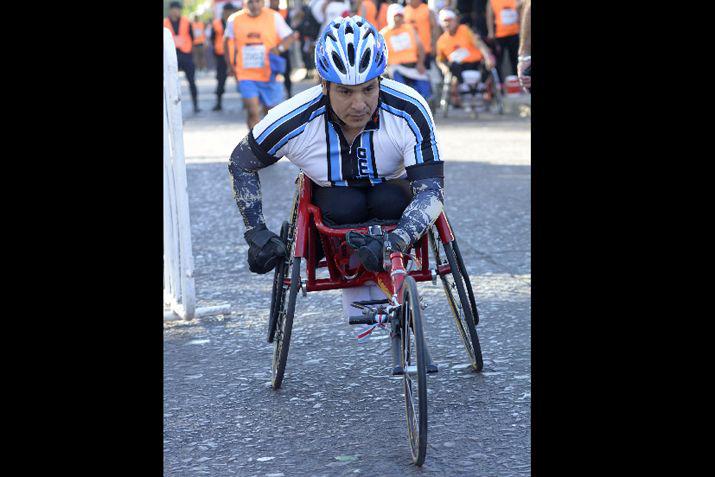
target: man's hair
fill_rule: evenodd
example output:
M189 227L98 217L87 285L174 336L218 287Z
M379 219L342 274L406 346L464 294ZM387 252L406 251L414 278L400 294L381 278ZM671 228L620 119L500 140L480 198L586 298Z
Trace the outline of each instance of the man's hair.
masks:
M229 10L235 10L236 8L232 3L228 2L223 5L223 9L224 11Z
M177 8L182 9L182 5L181 2L173 1L169 4L169 8Z

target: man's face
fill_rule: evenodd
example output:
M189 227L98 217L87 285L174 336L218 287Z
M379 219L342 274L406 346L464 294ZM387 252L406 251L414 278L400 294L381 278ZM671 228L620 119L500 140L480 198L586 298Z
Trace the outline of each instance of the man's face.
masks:
M175 21L179 19L181 14L181 9L174 7L175 8L170 8L169 13L170 18Z
M375 78L367 82L353 86L349 85L331 84L329 90L329 97L331 106L336 115L350 128L363 128L370 119L377 106L379 97L379 79ZM327 84L323 81L323 91L325 94Z
M445 21L446 28L450 33L450 34L454 35L459 25L457 19L455 18L450 18Z
M404 16L401 14L397 14L393 17L394 19L395 27L400 27L404 22Z
M251 16L255 16L259 15L264 4L264 0L246 0L245 3L248 9Z

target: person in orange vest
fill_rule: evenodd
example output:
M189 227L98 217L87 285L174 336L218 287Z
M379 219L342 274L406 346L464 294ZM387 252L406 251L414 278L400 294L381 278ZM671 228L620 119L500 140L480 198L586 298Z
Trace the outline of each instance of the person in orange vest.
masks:
M210 38L213 48L216 67L216 73L217 87L215 93L217 98L216 103L212 109L214 111L222 111L222 96L225 91L225 84L227 76L227 61L224 52L224 32L226 28L227 19L238 9L230 2L226 2L222 8L222 17L213 20L211 29Z
M428 5L421 0L407 0L404 11L404 17L406 22L411 24L417 32L425 50L425 68L430 69L433 58L433 53L436 39L441 32L436 19L435 13L429 9Z
M197 70L205 72L207 67L206 63L204 45L206 39L205 30L205 25L198 15L194 13L192 25L191 23L193 38L193 48L192 50L194 62Z
M503 82L505 76L502 67L504 55L508 53L508 58L511 68L512 74L517 75L517 65L519 42L520 21L517 0L488 0L486 14L487 18L488 38L494 40L496 53L497 69L500 78Z
M190 21L186 17L181 15L182 6L180 2L175 1L170 3L169 10L169 16L164 19L164 27L168 28L173 34L176 47L178 70L184 72L188 82L191 95L194 113L200 112L198 105L198 95L195 80L195 67L192 56L193 38L193 32L191 28Z
M358 0L356 7L356 15L360 16L366 20L378 29L378 8L376 4L373 0Z
M282 75L284 78L284 84L288 98L292 97L292 82L290 77L291 71L290 51L287 50L279 56L284 57L286 64L285 71ZM280 0L270 0L270 9L278 12L289 26L291 23L291 19L287 9L280 8Z
M224 39L224 53L227 59L230 74L234 76L238 83L238 90L242 97L244 107L247 112L247 124L250 129L261 120L261 105L264 115L272 107L283 101L284 97L283 86L275 80L276 73L272 67L276 62L271 55L280 57L297 37L279 13L263 6L265 0L245 0L243 9L228 17ZM233 43L233 48L229 49L228 43Z
M387 10L390 4L393 3L392 0L378 0L377 26L378 30L381 30L387 27Z
M388 50L388 68L394 80L412 87L428 101L432 94L430 80L426 73L424 62L425 53L424 48L415 29L409 24L404 21L404 6L395 3L388 6L387 17L388 26L380 31Z
M452 76L450 91L452 97L451 102L456 107L461 107L461 102L458 92L458 85L463 82L462 71L472 70L481 71L485 65L487 69L493 68L495 62L492 53L482 39L477 35L465 24L460 24L456 14L452 10L444 9L439 12L439 21L444 31L437 41L436 46L436 63L446 77L450 72Z

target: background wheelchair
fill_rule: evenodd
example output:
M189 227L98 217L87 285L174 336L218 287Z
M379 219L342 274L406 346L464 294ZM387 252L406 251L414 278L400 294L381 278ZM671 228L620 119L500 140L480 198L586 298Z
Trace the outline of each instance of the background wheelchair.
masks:
M386 294L386 299L352 303L363 315L350 318L350 324L370 325L367 334L377 327L389 329L393 363L392 374L403 376L408 435L413 461L422 466L426 452L427 418L427 371L436 372L425 344L422 308L415 282L440 279L459 334L467 351L473 371L480 372L483 367L482 353L476 329L479 319L471 283L452 229L444 213L418 242L404 254L397 252L390 254L390 264L383 273L370 272L350 258L354 250L348 246L345 235L349 232L377 235L393 230L397 224L383 221L344 226L327 226L319 208L312 203L312 181L301 171L296 180L297 186L289 220L282 224L280 236L289 252L284 262L275 268L268 331L268 342L274 345L272 368L272 388L279 389L283 381L289 349L298 291L305 297L307 292L354 287L373 280ZM318 279L317 272L327 270L328 277ZM325 254L317 260L319 242Z
M487 69L483 66L478 70L467 70L462 72L463 82L458 85L458 93L461 97L463 108L472 118L476 119L479 112L487 112L503 114L504 110L502 84L496 68ZM453 76L450 71L443 79L439 104L443 117L448 117L449 109L454 106L451 103L450 87Z

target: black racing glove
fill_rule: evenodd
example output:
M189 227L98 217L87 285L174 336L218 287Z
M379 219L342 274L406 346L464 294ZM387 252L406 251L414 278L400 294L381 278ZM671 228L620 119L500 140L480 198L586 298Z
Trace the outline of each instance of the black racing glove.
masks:
M352 248L357 250L358 257L363 265L368 271L377 272L384 271L383 265L385 261L389 261L389 254L393 251L403 251L405 245L400 237L394 234L388 233L382 236L374 236L361 234L355 231L351 231L346 234L346 242Z
M274 269L276 265L282 261L287 253L286 248L280 237L266 228L265 224L261 224L243 234L249 246L248 255L248 262L250 271L254 273L264 274Z

